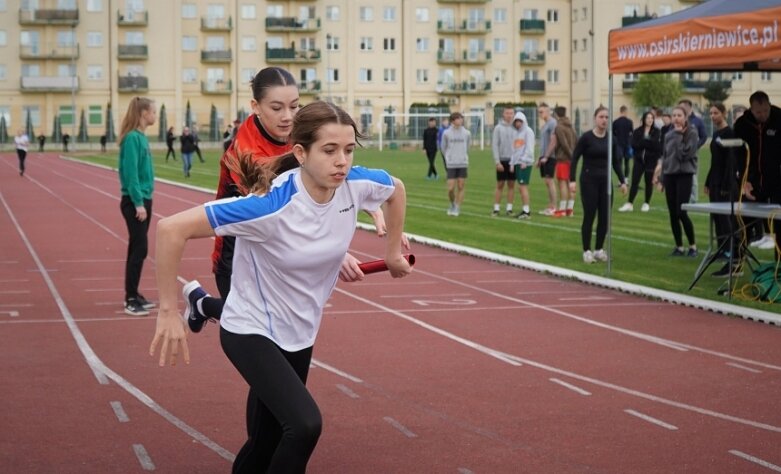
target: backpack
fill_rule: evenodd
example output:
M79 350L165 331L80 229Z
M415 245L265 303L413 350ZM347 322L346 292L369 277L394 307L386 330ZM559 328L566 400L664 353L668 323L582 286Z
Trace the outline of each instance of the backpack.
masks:
M759 300L772 303L776 302L781 303L781 281L779 281L779 275L777 271L780 266L775 262L760 264L752 274L751 281L751 292L752 296Z

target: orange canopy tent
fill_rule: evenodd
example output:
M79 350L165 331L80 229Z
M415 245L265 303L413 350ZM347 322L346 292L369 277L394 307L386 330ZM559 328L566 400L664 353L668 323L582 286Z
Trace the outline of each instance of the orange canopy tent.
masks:
M748 71L781 70L781 0L711 0L670 15L609 31L609 74L626 73L686 71Z

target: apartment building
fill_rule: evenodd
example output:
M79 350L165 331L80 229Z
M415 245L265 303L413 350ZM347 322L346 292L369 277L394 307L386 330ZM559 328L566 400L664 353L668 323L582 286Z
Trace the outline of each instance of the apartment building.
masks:
M167 123L179 130L186 119L187 103L203 139L208 133L212 105L216 108L220 129L238 115L249 111L251 77L261 68L272 64L290 70L298 80L303 103L319 98L333 101L353 114L365 130L376 134L382 112L407 112L413 104L444 104L451 110L486 113L487 122L493 123L493 105L503 102L544 102L568 106L579 128L589 127L594 106L608 103L607 31L656 15L665 15L697 3L687 0L145 0L0 0L0 50L5 59L0 66L0 113L11 132L24 124L29 113L36 132L51 135L55 116L65 132L73 134L84 113L91 138L103 134L110 103L115 128L133 96L144 95L165 106ZM696 104L705 105L701 95L708 80L722 80L732 85L732 102L745 103L752 90L764 89L773 97L781 97L781 81L768 73L715 75L683 74L686 93ZM631 104L632 74L614 78L615 104Z

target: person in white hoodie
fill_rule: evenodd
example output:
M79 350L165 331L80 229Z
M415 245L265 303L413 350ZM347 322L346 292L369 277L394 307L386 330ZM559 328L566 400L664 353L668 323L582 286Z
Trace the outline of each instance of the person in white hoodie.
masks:
M535 159L535 135L532 129L528 125L527 118L524 113L519 111L515 115L513 119L513 126L516 131L513 143L513 151L510 163L514 170L515 174L515 178L519 185L519 190L522 201L522 210L516 217L523 220L531 218L530 209L530 199L528 187L530 180Z
M451 126L443 133L441 149L446 162L448 197L451 204L446 215L457 217L460 212L460 208L464 198L469 159L468 152L471 141L471 134L463 125L464 118L460 112L453 112L450 117Z
M514 191L514 174L510 163L513 150L513 144L516 133L516 131L512 124L515 111L512 106L505 106L502 112L502 117L494 128L492 142L492 149L496 170L496 184L493 210L491 215L494 217L500 214L501 199L504 192L505 184L507 185L506 216L511 216L513 211Z

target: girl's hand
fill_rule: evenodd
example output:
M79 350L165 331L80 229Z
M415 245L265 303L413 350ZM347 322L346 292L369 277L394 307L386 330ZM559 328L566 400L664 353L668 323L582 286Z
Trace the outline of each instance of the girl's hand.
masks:
M390 273L393 278L401 278L411 274L412 268L407 260L399 253L398 253L394 255L387 255L385 259L388 269Z
M360 269L359 265L360 261L349 253L345 255L339 273L339 279L345 282L354 282L363 280L364 274Z
M186 364L190 364L189 350L187 344L184 322L179 314L177 309L169 310L161 309L158 314L155 335L151 344L149 352L150 356L154 356L157 348L160 348L159 366L164 366L167 362L172 366L176 365L177 356L181 353Z
M387 229L382 209L378 209L375 211L364 211L372 217L376 230L376 232L379 237L384 237L387 233Z
M139 206L135 208L136 210L136 217L140 222L144 222L147 218L148 217L147 212L144 206Z
M621 190L622 194L622 195L626 195L628 190L627 187L626 183L622 183L619 188Z

